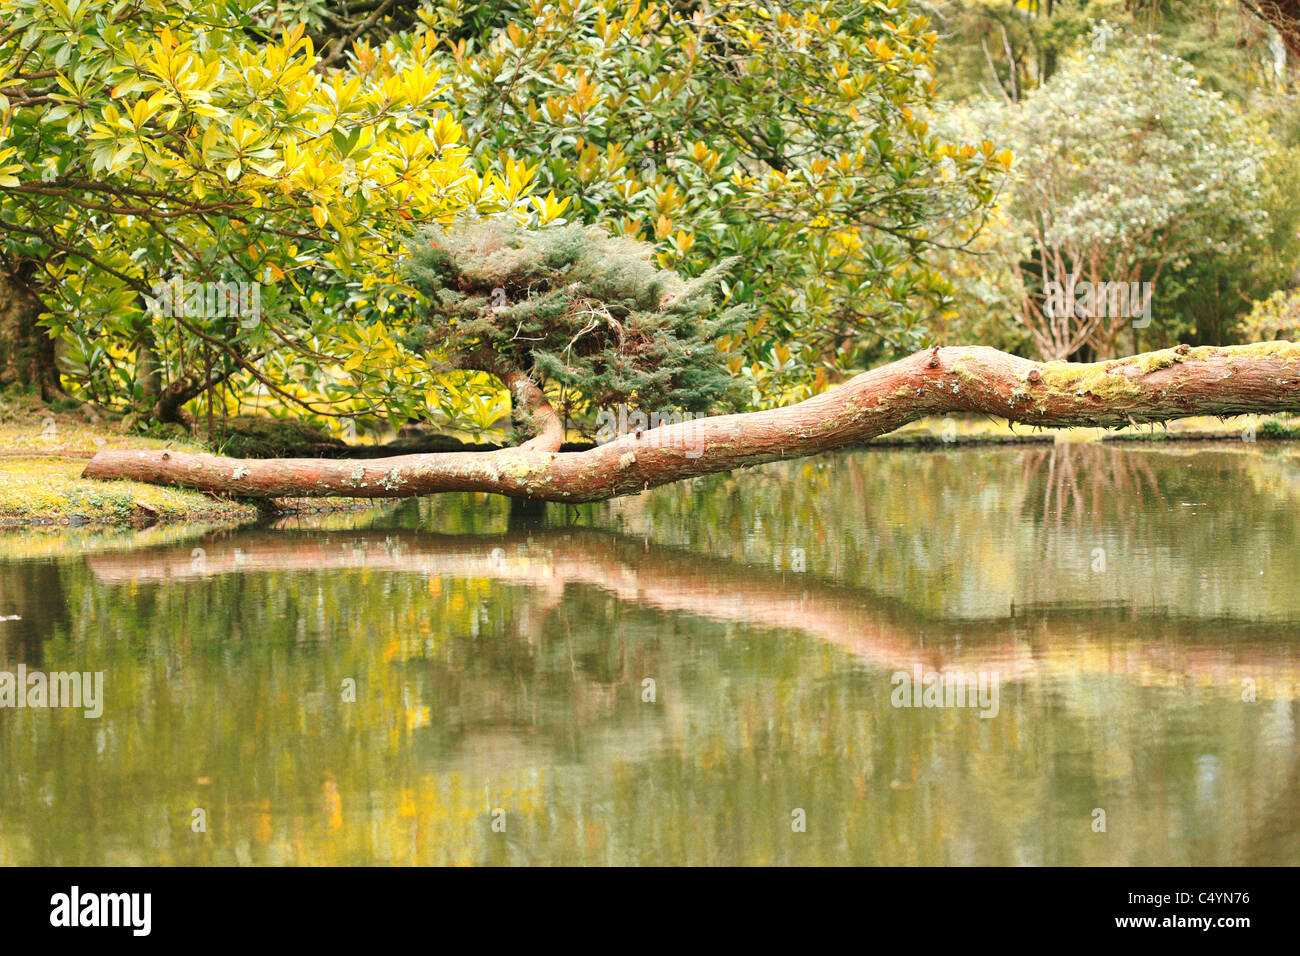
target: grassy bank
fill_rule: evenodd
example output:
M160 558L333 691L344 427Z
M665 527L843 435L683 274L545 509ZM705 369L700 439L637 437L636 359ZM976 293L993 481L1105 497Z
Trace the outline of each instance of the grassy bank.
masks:
M1253 441L1300 440L1300 420L1289 416L1241 416L1227 420L1205 416L1192 417L1154 426L1144 425L1120 429L1082 428L1035 428L981 415L957 415L944 418L934 417L919 420L874 440L869 444L890 447L927 447L949 445L1015 444L1037 442L1073 442Z
M163 521L247 520L258 516L256 505L220 499L183 489L167 488L126 481L101 481L79 478L86 461L57 457L6 457L0 458L0 525L45 524L79 525L104 523L145 525Z
M153 437L132 432L123 421L91 414L70 402L50 407L23 393L0 393L0 527L43 525L69 526L96 525L145 526L161 523L246 521L259 517L259 505L178 488L169 488L128 481L104 481L80 478L84 465L97 451L109 449L157 449L168 447L189 451L208 451L205 446L177 432L173 438ZM369 506L374 503L353 499L278 500L280 510L311 513Z

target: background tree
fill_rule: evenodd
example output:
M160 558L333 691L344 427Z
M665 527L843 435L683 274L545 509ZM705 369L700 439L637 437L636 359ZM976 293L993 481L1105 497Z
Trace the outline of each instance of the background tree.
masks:
M751 401L773 402L808 394L842 373L923 342L922 303L944 301L950 286L927 262L958 216L981 207L1010 158L989 144L958 146L930 136L923 114L932 90L934 36L902 0L638 5L600 1L330 5L311 1L267 9L249 0L188 0L163 7L138 7L128 0L58 0L51 18L40 0L3 0L10 32L0 37L10 168L0 185L9 260L35 262L32 292L47 308L42 324L65 343L64 382L82 397L175 421L185 409L256 409L328 417L436 418L446 423L486 425L499 407L499 393L481 377L448 388L394 336L408 308L422 308L393 268L403 237L418 223L501 213L535 225L567 217L658 242L661 264L697 276L725 258L740 257L724 293L753 310L747 327L719 341L732 374L747 378ZM150 314L152 284L175 274L199 283L227 279L262 282L261 317Z
M504 26L448 45L453 101L466 122L466 143L484 160L499 164L503 155L536 164L537 190L573 198L565 216L657 242L663 264L696 276L724 258L739 259L725 288L734 301L754 307L744 334L720 342L732 373L744 377L759 405L801 397L869 363L925 342L924 307L946 300L950 286L931 264L936 247L968 239L952 229L958 218L985 206L1011 158L990 143L959 145L933 136L924 116L933 91L936 34L901 0L686 4L563 2L525 4ZM461 19L472 3L448 6ZM461 24L450 12L434 24Z
M978 97L1014 102L1052 77L1061 59L1071 53L1094 21L1125 22L1137 5L1119 0L940 0L918 3L948 40L939 82L940 93L946 98L961 100Z
M1011 0L922 0L918 4L944 36L944 67L939 76L941 96L958 101L978 98L1014 101L1050 79L1063 59L1085 47L1102 51L1111 36L1159 34L1163 50L1191 63L1204 85L1243 101L1266 80L1284 71L1287 59L1284 39L1235 0ZM1104 27L1101 37L1092 32L1094 23Z
M1146 42L1122 42L1116 37L1102 50L1072 55L1051 79L1013 104L991 104L971 115L977 129L1000 130L1019 157L1013 187L1007 198L1011 230L1003 244L1004 260L1012 257L1021 292L1019 314L1042 357L1060 359L1082 354L1115 357L1121 333L1132 326L1132 309L1079 308L1068 312L1045 295L1052 283L1069 291L1072 276L1081 283L1159 284L1167 269L1177 273L1201 259L1230 256L1264 240L1268 227L1265 193L1270 155L1277 150L1263 123L1243 115L1219 94L1203 88L1186 63L1159 52Z
M445 220L465 209L487 214L522 210L527 184L475 170L456 121L439 106L440 81L429 33L400 52L362 48L349 58L321 57L301 25L281 31L248 0L194 0L147 6L124 0L3 0L5 32L0 38L0 107L4 112L0 153L0 251L12 306L45 307L41 326L67 343L66 378L81 396L108 404L140 406L158 420L176 420L184 403L220 387L272 396L277 402L331 414L423 400L423 390L404 376L405 358L379 322L404 238L413 224ZM192 284L231 280L260 284L260 312L255 317L189 306L162 316L148 306L157 282L175 275Z
M1156 300L1162 323L1144 342L1215 341L1234 334L1239 317L1293 272L1290 162L1268 139L1292 146L1297 132L1289 59L1267 31L1214 0L1127 7L1065 3L930 7L945 30L973 11L1008 26L945 39L904 0L620 4L607 0L328 3L312 0L266 7L249 0L186 0L160 7L119 0L0 0L10 29L0 35L0 271L15 288L4 318L10 329L52 333L0 354L0 377L166 420L249 409L327 421L429 418L449 427L484 428L499 418L507 399L494 377L421 360L405 333L428 305L395 267L405 239L417 224L497 216L531 225L568 220L654 241L659 264L690 278L731 257L739 260L718 286L730 303L749 307L745 324L716 343L729 371L760 407L803 398L852 372L944 336L1028 351L1030 341L1001 305L1033 286L993 261L1034 262L1015 203L989 209L1011 159L1000 128L948 124L936 91L986 91L1025 107L1075 56L1111 55L1084 26L1098 14L1124 27L1169 30L1151 48L1182 52L1211 88L1256 117L1257 195L1238 205L1192 204L1209 245L1166 261ZM152 313L153 284L174 274L195 282L231 279L261 282L261 316ZM1063 103L1062 136L1097 113L1083 84L1035 102L1044 125ZM1266 227L1239 228L1250 205L1269 214ZM1083 354L1117 348L1093 335ZM990 85L990 64L999 75L1006 98Z
M1293 55L1300 56L1300 4L1295 0L1241 0L1242 6L1250 11L1262 21L1275 29Z

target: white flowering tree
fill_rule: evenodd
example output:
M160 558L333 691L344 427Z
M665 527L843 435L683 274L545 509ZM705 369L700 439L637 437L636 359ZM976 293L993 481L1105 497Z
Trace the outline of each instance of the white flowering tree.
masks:
M1258 181L1273 147L1266 127L1237 111L1217 93L1202 88L1188 63L1154 51L1146 41L1121 42L1113 38L1067 60L1053 78L1017 103L991 107L975 120L998 130L1017 158L1013 185L1005 199L1010 220L1009 247L1028 247L1014 265L1023 288L1019 313L1043 358L1062 359L1090 350L1099 359L1116 356L1121 333L1132 324L1137 312L1133 300L1092 301L1092 289L1131 289L1141 282L1156 283L1165 268L1183 268L1194 256L1227 253L1268 225Z

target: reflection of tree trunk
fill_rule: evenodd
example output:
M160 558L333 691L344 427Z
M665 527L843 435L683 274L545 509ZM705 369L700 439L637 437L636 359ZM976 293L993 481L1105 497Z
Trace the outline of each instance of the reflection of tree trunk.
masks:
M960 645L951 641L952 622L930 620L896 601L806 575L738 565L655 545L636 537L575 528L530 531L493 536L433 535L384 529L381 537L365 532L237 534L205 542L197 558L192 544L88 555L85 561L99 581L110 584L175 582L231 573L365 569L382 572L488 579L542 590L549 608L569 585L596 588L626 603L764 629L805 632L875 666L892 670L957 668L969 672L997 672L1003 682L1030 679L1052 664L1040 660L1034 646L1049 639L1056 650L1066 645L1078 648L1068 666L1077 669L1092 661L1109 673L1149 679L1151 674L1191 675L1216 684L1230 683L1241 668L1284 697L1300 686L1300 675L1285 640L1262 639L1239 649L1229 663L1220 644L1197 647L1197 631L1164 615L1146 616L1135 632L1132 647L1109 646L1100 658L1095 652L1096 621L1073 613L1021 615L1014 620L962 621Z
M1163 498L1155 473L1150 464L1140 456L1100 444L1056 444L1026 450L1022 458L1026 484L1041 474L1044 490L1041 523L1061 530L1068 526L1077 530L1118 503L1140 498L1147 489L1157 498ZM1025 516L1024 502L1016 511L1018 516Z
M450 452L348 462L316 459L240 460L170 451L102 451L87 465L84 478L123 478L251 497L404 497L448 491L478 491L531 499L574 503L609 499L688 478L849 447L929 415L976 411L1031 425L1119 427L1132 422L1164 421L1191 415L1300 411L1300 344L1270 343L1263 345L1192 349L1184 347L1093 365L1042 364L983 347L935 348L863 374L839 387L792 406L747 414L714 416L627 435L585 452L560 452L564 435L558 417L542 399L536 410L547 412L537 435L520 447L485 453ZM505 376L512 390L541 392L523 377L513 383Z
M59 567L51 562L0 562L0 618L17 616L18 620L0 621L0 661L19 661L37 667L43 659L41 641L52 636L67 623L67 610L64 603Z
M56 363L55 343L39 324L39 316L45 311L43 303L31 285L36 265L26 259L0 266L0 388L12 385L37 388L43 401L51 401L63 394Z
M544 525L547 511L546 502L514 498L509 502L508 528L511 533L526 532L530 530L540 530Z

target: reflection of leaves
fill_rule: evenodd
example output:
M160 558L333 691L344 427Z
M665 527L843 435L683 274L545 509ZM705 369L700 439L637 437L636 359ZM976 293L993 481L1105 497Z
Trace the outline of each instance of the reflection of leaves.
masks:
M206 568L191 568L195 538L153 536L159 547L0 564L0 595L29 595L22 624L29 643L7 655L52 669L106 669L114 734L97 738L65 720L0 721L0 764L44 768L52 751L89 773L0 776L0 855L21 861L116 861L120 846L136 846L144 860L198 861L193 840L156 843L155 810L186 820L195 779L207 778L212 862L452 863L497 862L947 862L953 847L981 862L1020 862L1025 851L1058 861L1141 860L1164 802L1142 800L1124 808L1139 825L1104 848L1071 838L1072 794L1134 779L1159 781L1170 800L1194 795L1198 753L1221 755L1222 805L1246 807L1207 853L1221 863L1276 789L1265 708L1204 708L1222 692L1223 673L1246 669L1283 697L1300 689L1283 626L1248 630L1216 616L1145 614L1051 607L972 621L982 593L1006 579L1021 592L1013 561L1042 573L1044 543L1079 534L1074 524L1041 521L1047 448L926 453L881 451L828 456L825 471L800 460L580 510L587 527L566 527L561 508L545 524L512 533L507 502L482 496L442 496L321 530L217 531L201 538ZM1270 491L1270 483L1298 485L1294 455L1091 449L1071 459L1082 510L1093 474L1104 472L1118 503L1092 521L1123 520L1166 549L1206 546L1170 512L1179 501L1232 500L1241 506L1212 514L1210 533L1293 567L1295 500ZM995 727L968 713L899 712L889 705L888 671L907 659L966 669L996 665L1007 675ZM1173 563L1161 587L1246 593L1254 612L1294 621L1293 588L1247 591L1223 564L1223 583L1205 580L1206 561ZM773 571L765 555L795 539L816 541L806 576ZM837 826L791 850L788 813L794 805ZM508 811L506 841L492 845L479 821L495 806ZM1016 821L1043 821L1030 851ZM659 702L641 703L640 680L653 675ZM357 680L354 704L334 693L345 677ZM618 514L637 529L625 535L604 531ZM1107 463L1114 454L1142 459L1120 472ZM478 533L431 533L456 524ZM93 806L96 828L77 826ZM1194 680L1200 702L1179 689Z

